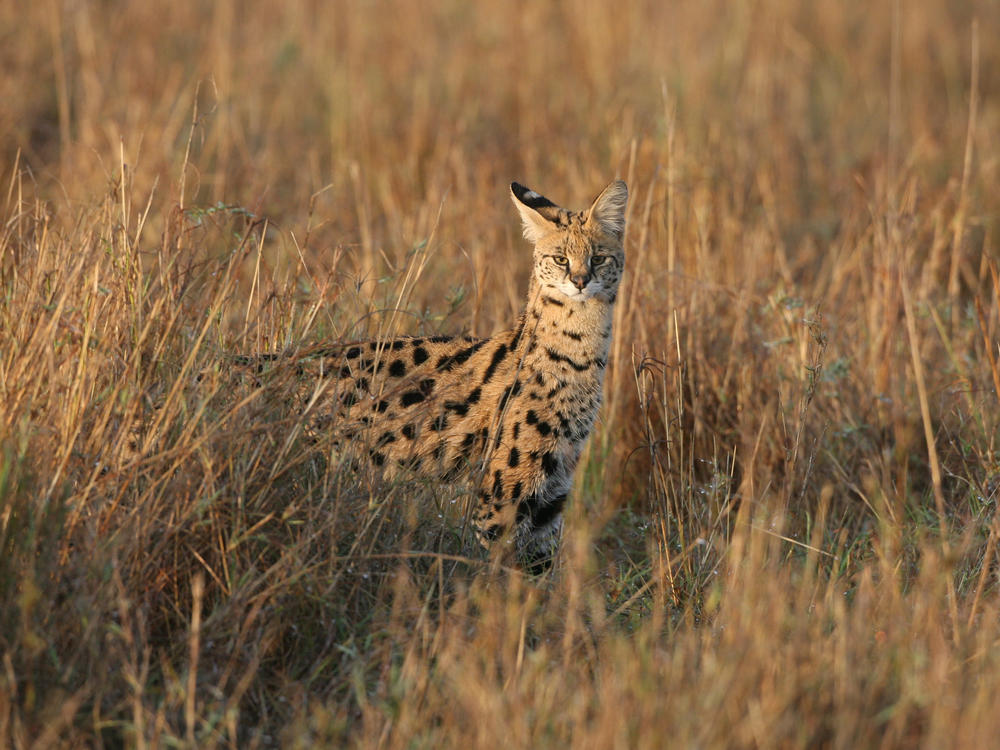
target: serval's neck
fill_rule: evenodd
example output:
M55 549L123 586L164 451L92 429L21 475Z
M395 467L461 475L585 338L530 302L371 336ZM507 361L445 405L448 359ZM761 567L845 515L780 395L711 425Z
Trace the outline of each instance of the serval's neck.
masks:
M526 309L519 324L525 326L517 348L527 360L537 360L543 363L543 370L561 372L563 380L600 378L606 364L611 339L613 316L613 304L594 295L578 302L555 291L532 283Z

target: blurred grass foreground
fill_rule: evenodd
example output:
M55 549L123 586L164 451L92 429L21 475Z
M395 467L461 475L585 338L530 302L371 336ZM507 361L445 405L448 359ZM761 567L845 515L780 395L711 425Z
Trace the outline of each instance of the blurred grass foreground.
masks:
M1000 392L1000 6L995 2L481 2L113 2L48 0L0 5L0 747L982 748L1000 738L1000 586L998 581ZM578 471L561 556L551 574L535 579L492 565L464 528L462 486L414 480L387 482L369 467L346 466L324 440L307 440L279 385L255 389L232 377L226 354L285 350L336 338L497 331L520 309L531 261L505 188L516 178L567 206L582 207L614 176L631 185L626 270L601 419Z

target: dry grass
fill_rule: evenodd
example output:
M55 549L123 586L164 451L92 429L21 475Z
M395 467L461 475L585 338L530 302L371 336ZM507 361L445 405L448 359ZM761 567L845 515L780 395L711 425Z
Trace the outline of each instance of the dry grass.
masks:
M1000 323L997 240L1000 211L1000 10L994 4L692 3L223 3L58 3L0 4L0 606L0 744L12 746L661 747L989 747L1000 734L1000 593L997 552L1000 481ZM490 565L462 526L462 491L430 483L386 483L306 438L276 389L246 388L226 372L225 353L285 349L330 337L496 330L519 308L530 264L505 189L516 178L571 206L583 206L614 175L630 182L629 272L621 298L603 419L579 473L562 557L554 574L537 581Z

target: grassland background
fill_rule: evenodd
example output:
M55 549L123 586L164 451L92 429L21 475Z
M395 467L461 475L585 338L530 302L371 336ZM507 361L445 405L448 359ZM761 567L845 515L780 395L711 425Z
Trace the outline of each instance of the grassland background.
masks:
M695 747L989 747L1000 734L1000 635L996 507L1000 488L997 240L1000 217L1000 6L995 2L421 2L41 2L0 4L0 745L28 746ZM500 330L519 309L531 265L505 187L514 178L571 207L583 207L614 176L629 181L628 271L620 298L603 415L577 477L561 559L551 577L533 581L488 563L461 522L462 489L415 481L392 483L340 463L327 444L305 441L280 392L231 382L225 353L284 350L333 337Z

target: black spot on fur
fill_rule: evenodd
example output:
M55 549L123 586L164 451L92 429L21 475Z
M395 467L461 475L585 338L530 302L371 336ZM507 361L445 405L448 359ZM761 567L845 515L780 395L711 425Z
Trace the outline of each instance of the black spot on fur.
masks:
M387 410L389 406L389 401L381 400L374 405L374 410L379 413L383 413Z
M562 494L546 504L536 508L535 512L532 516L532 523L537 528L544 527L557 517L561 513L567 498L567 494Z
M397 440L395 434L390 431L386 431L381 435L376 444L379 448L392 443Z
M520 498L523 491L523 483L520 481L518 481L513 488L511 496L513 500L517 500Z
M513 384L505 388L498 403L498 407L501 412L506 408L508 400L512 397L518 395L521 389L520 381L515 381Z
M447 415L441 415L431 421L430 428L433 431L440 431L444 430L447 426Z
M540 528L545 526L555 519L563 509L567 496L563 494L546 503L541 503L537 495L533 494L523 499L518 505L516 516L518 523L530 519L531 525L535 528Z
M554 473L558 468L559 462L552 452L547 452L541 456L541 466L544 473L548 476Z
M509 467L513 468L518 466L519 462L519 452L516 447L512 447L510 450L508 462Z
M451 355L445 355L439 358L435 364L435 369L446 371L451 371L454 367L464 363L477 351L484 345L485 340L473 344Z
M577 342L582 341L583 335L577 332L566 330L565 329L561 331L563 335Z
M426 396L429 396L432 392L434 388L435 384L435 380L429 378L421 380L417 387L419 391Z
M547 421L540 421L535 425L535 429L538 431L541 436L546 436L553 430Z
M534 410L529 410L526 415L525 420L529 425L533 425L538 423L538 416Z
M499 365L507 355L508 351L508 348L506 344L500 344L500 346L495 350L490 363L484 375L482 382L484 384L488 382L493 376L496 370Z
M464 416L468 413L469 405L466 403L451 401L446 401L444 404L444 408L461 416Z
M427 351L423 346L419 346L413 350L413 365L419 365L426 361L430 357Z
M429 338L428 340L433 343L444 343L453 340L453 337L445 335L436 335Z
M408 439L412 440L415 436L416 432L416 428L414 424L405 424L401 429L401 434Z
M544 386L545 382L544 375L540 372L536 373L534 380L536 384L540 386Z
M519 437L520 427L520 423L516 422L512 428L512 435L515 442Z
M524 327L523 319L515 331L511 340L509 344L509 348L514 351L522 335Z
M590 363L579 363L567 356L558 353L548 347L546 349L546 354L551 361L558 363L566 363L576 371L581 372L588 370L590 367Z
M563 302L552 297L546 296L542 296L542 303L545 305L552 305L560 307L564 306Z
M492 492L494 498L499 499L503 496L502 475L500 471L496 470L494 473L494 482Z
M371 454L372 462L377 466L382 466L385 462L385 455L380 452L375 452Z
M353 346L346 351L345 356L348 359L355 359L360 356L361 352L361 348L358 346Z
M481 394L481 388L477 387L471 392L467 398L466 402L471 405L476 403L479 401Z
M402 377L406 372L406 367L404 363L401 359L395 359L390 365L388 369L389 375L393 377Z
M401 407L407 407L424 401L426 398L425 394L419 391L415 390L413 391L409 391L403 394L400 400Z
M483 529L483 536L489 541L495 541L499 536L502 530L502 526L498 524L491 524Z
M358 402L358 396L355 391L351 390L352 391L347 391L341 394L340 401L342 405L348 407L352 406Z

